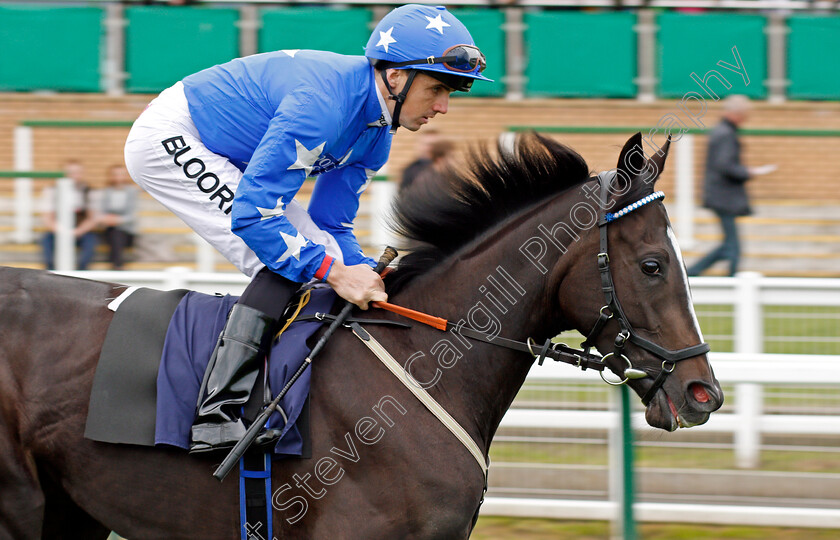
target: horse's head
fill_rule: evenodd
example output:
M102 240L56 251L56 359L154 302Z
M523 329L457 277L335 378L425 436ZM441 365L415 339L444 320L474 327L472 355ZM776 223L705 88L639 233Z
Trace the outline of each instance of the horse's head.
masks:
M654 185L664 167L669 143L649 160L643 154L641 134L636 134L622 149L616 170L602 174L582 185L589 205L599 221L580 242L578 247L592 252L590 256L576 257L573 265L562 269L563 276L556 281L561 302L575 307L564 314L578 330L588 337L586 345L595 345L606 357L608 366L641 397L646 406L646 420L650 425L671 431L704 423L723 403L723 393L707 359L708 346L704 344L692 304L683 260L659 193L654 191Z
M416 276L422 276L408 301L422 306L430 288L448 287L452 299L471 294L487 300L503 314L506 337L533 336L540 341L572 327L589 337L585 345L597 347L606 357L606 364L633 388L647 405L647 421L653 426L669 430L704 423L724 398L706 358L708 346L704 344L693 310L683 261L659 194L654 192L654 184L664 166L668 145L650 160L643 155L641 134L632 137L622 150L617 169L592 178L585 160L570 148L537 134L524 134L511 145L500 145L497 153L478 151L463 169L454 169L402 196L395 207L396 231L411 242L411 253L403 257L390 283L389 294L395 294ZM524 284L539 284L525 309L508 310L484 283L484 277L501 269L500 260ZM450 316L459 314L459 306L452 300ZM524 379L527 369L515 376ZM526 257L511 256L517 250ZM541 276L533 281L535 268Z

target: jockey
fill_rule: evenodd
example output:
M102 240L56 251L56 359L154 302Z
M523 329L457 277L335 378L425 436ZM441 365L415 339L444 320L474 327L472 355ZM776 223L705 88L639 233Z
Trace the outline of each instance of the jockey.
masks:
M398 125L415 132L437 114L446 114L451 91L469 91L474 79L488 80L481 74L486 62L464 25L443 7L408 5L393 10L379 22L368 42L363 57L308 50L282 50L236 59L188 76L156 97L133 125L125 145L125 161L132 178L218 250L252 280L230 313L205 374L192 433L191 453L229 447L242 437L246 429L239 415L252 390L276 324L297 287L311 280L325 280L341 297L366 310L368 302L387 300L383 282L372 269L376 262L364 255L352 230L361 195L378 169L388 160L392 136ZM317 178L307 211L294 198L307 177ZM278 433L263 433L262 442L269 443Z

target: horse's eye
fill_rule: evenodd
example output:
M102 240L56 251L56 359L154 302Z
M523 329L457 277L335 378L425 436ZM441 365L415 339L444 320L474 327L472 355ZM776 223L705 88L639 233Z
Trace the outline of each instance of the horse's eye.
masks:
M656 275L660 275L660 265L657 261L653 260L644 260L641 264L642 271L646 274L653 276Z

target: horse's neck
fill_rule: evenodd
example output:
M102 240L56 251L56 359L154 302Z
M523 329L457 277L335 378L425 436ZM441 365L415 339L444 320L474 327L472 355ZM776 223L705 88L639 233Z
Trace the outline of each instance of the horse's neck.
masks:
M454 324L461 323L489 335L524 341L529 337L545 337L548 327L563 315L556 312L556 303L547 299L546 290L549 277L542 274L519 250L541 223L537 215L512 226L504 228L499 233L449 258L428 274L419 278L399 294L395 302L445 318ZM465 428L486 448L503 416L524 381L533 361L527 354L461 337L451 332L428 335L424 341L424 361L413 364L412 375L422 375L424 381L431 381L436 371L440 372L439 380L430 391L458 419L466 422Z

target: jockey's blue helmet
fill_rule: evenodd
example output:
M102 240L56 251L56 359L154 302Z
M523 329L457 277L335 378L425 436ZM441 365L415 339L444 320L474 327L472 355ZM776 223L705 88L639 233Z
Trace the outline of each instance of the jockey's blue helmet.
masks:
M365 48L365 55L374 67L381 70L383 79L392 99L396 100L399 107L403 102L417 70L433 77L455 90L469 92L474 80L492 81L481 74L487 64L485 58L474 42L467 28L443 6L408 4L392 10L377 24ZM403 69L410 70L406 84L399 95L394 94L385 75L385 69ZM398 125L398 108L394 116L394 128Z

